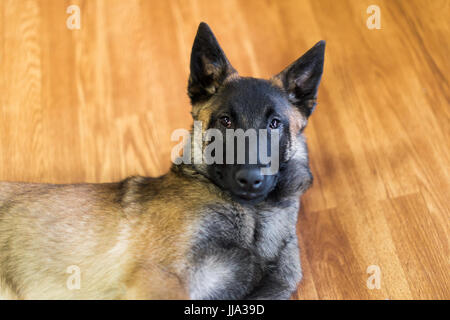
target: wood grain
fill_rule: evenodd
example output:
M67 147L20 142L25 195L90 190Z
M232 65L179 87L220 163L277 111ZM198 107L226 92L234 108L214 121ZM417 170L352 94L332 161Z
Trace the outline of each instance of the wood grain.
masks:
M308 299L450 299L449 202L450 195L449 150L449 18L450 0L419 1L375 1L381 10L381 30L368 30L366 8L375 2L371 0L193 1L98 0L94 1L30 0L2 0L0 5L0 180L65 183L114 181L132 174L160 175L170 167L171 134L174 129L191 127L190 108L186 94L190 49L198 23L203 20L209 23L234 66L243 75L269 77L282 69L320 39L327 40L326 65L317 108L306 131L315 183L303 198L298 229L305 275L295 298ZM81 30L68 30L66 7L75 3L81 7ZM382 273L380 289L368 290L366 269L371 265L378 265Z

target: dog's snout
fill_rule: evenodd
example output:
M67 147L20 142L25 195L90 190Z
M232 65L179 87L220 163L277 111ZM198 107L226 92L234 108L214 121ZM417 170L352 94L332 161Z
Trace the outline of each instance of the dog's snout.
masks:
M236 172L235 177L235 181L238 186L243 190L251 192L257 191L262 187L264 178L259 168L242 168Z

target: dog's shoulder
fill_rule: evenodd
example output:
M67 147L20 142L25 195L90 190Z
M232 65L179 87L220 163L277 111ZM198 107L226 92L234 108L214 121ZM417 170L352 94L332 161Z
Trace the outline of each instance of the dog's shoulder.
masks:
M266 202L256 206L246 206L233 202L208 205L204 207L202 217L199 222L198 230L195 241L197 250L209 246L213 243L220 246L236 246L248 249L256 253L265 259L270 259L274 258L287 240L295 236L297 217L299 206L299 199L295 197L283 199L277 202Z

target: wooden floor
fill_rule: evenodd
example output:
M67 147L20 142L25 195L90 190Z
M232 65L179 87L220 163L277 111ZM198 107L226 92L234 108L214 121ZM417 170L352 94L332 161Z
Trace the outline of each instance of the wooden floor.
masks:
M304 276L296 297L302 299L450 299L449 207L450 187L449 29L450 1L373 0L247 1L228 0L220 1L149 1L141 0L49 1L1 0L0 8L0 180L12 180L61 183L114 181L132 174L160 175L170 167L171 133L175 128L190 128L190 110L186 90L190 49L198 23L205 20L212 27L232 63L242 75L269 77L279 71L319 40L327 40L326 65L317 108L306 130L315 184L303 197L299 221L299 233ZM67 6L77 3L81 9L81 30L69 30L66 26ZM366 7L375 3L381 8L381 30L368 30ZM380 289L368 289L368 266L378 266L381 273Z

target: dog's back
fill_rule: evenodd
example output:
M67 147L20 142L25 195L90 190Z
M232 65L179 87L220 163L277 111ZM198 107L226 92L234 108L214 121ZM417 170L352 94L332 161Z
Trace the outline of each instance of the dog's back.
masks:
M5 202L9 199L15 194L23 192L24 188L27 188L32 187L32 184L21 183L13 182L0 182L0 214L3 212L2 207L4 206Z
M11 183L0 183L0 276L2 291L14 292L18 297L37 298L51 298L57 296L75 298L78 290L67 290L66 283L69 275L65 272L78 268L85 272L84 277L95 277L101 282L101 275L106 272L111 273L117 272L117 268L114 264L107 266L97 266L97 271L92 268L82 268L94 257L102 252L101 247L114 247L111 237L106 236L106 232L120 233L120 222L109 212L115 212L101 206L104 197L101 192L91 185L58 185ZM35 287L40 287L39 296L36 296ZM89 287L84 289L89 297ZM109 259L105 256L106 264Z
M167 253L153 248L160 248L165 234L158 229L165 224L161 217L151 213L164 206L170 208L166 203L153 202L152 207L145 209L135 202L133 197L138 197L135 178L121 183L107 184L51 185L0 182L0 297L36 299L58 298L113 299L127 296L142 297L138 284L132 283L132 279L150 278L152 282L147 284L147 297L160 298L165 297L164 282L175 297L180 297L175 288L178 281L167 272L151 266L156 265L169 268L170 262L157 263L162 260L170 260ZM77 271L81 278L81 288L72 288L67 284L72 274L76 276ZM166 236L176 240L176 229L166 231ZM150 220L139 219L142 210L147 211ZM142 271L139 266L144 260L148 270ZM149 287L159 285L158 294ZM174 241L172 251L179 247ZM165 219L170 219L170 214L177 215L172 211Z

